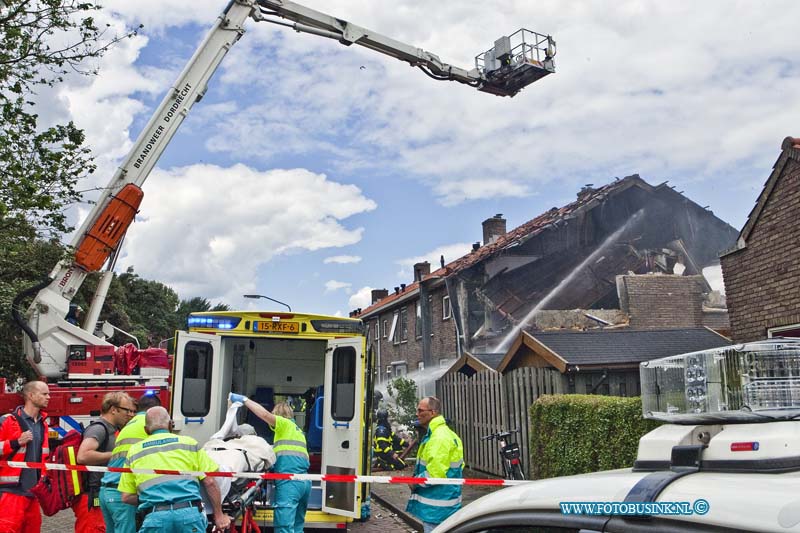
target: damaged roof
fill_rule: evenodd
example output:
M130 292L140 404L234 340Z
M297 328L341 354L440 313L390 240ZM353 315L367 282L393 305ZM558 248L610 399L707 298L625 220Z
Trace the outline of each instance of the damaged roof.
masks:
M471 252L426 275L423 280L447 277L458 273L484 261L508 248L521 244L547 230L582 213L590 210L603 203L606 199L632 187L638 187L647 191L672 196L700 210L705 209L664 183L653 186L644 181L637 173L597 188L585 187L578 193L578 199L560 208L555 207L498 237L493 243L486 244ZM363 318L381 309L389 307L418 289L419 282L414 282L399 293L393 293L361 311L357 316Z

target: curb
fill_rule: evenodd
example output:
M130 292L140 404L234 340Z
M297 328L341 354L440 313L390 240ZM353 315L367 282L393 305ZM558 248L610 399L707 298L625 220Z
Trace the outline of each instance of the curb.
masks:
M394 504L386 499L378 495L374 491L370 491L370 497L373 498L381 504L399 517L411 527L413 527L416 531L421 532L423 531L423 527L422 522Z

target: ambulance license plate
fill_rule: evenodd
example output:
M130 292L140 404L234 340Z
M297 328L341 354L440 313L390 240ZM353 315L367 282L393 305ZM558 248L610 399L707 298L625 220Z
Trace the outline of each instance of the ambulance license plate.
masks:
M300 325L298 322L272 321L260 321L256 323L256 331L260 332L279 333L290 333L295 334L300 332Z

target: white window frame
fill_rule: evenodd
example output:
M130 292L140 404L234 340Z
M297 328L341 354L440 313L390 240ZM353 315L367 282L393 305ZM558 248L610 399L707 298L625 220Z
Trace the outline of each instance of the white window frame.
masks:
M779 334L787 331L800 331L800 323L794 324L783 326L768 328L767 331L767 337L770 338L783 336Z
M404 343L408 342L408 308L405 306L400 309L401 320L400 321L400 330L398 335L399 339L399 343ZM405 322L405 326L403 329L403 322Z
M422 322L421 305L421 301L417 300L415 304L415 339L422 339Z
M382 323L383 325L382 338L386 339L388 334L388 320L383 320Z
M442 320L449 320L452 316L452 309L450 304L450 300L449 296L442 296Z
M424 371L425 367L425 366L424 362L419 362L418 365L418 371Z
M393 313L392 325L390 330L389 337L393 344L400 344L397 328L399 316L399 310Z

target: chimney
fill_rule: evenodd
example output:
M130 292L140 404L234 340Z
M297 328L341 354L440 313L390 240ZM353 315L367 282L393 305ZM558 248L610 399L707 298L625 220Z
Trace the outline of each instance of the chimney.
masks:
M394 287L394 290L395 294L399 294L400 292L400 288L398 287Z
M496 214L495 216L487 219L482 223L483 231L483 244L486 245L495 242L498 238L506 233L506 219L503 218L502 214Z
M426 276L430 274L430 263L426 261L424 262L416 263L414 266L414 282L420 282Z
M474 242L472 246L472 250L473 252L477 251L480 247L480 242Z
M406 284L400 284L400 291L403 292L404 292L406 288Z
M373 289L371 292L371 304L375 304L382 299L388 296L388 289Z

